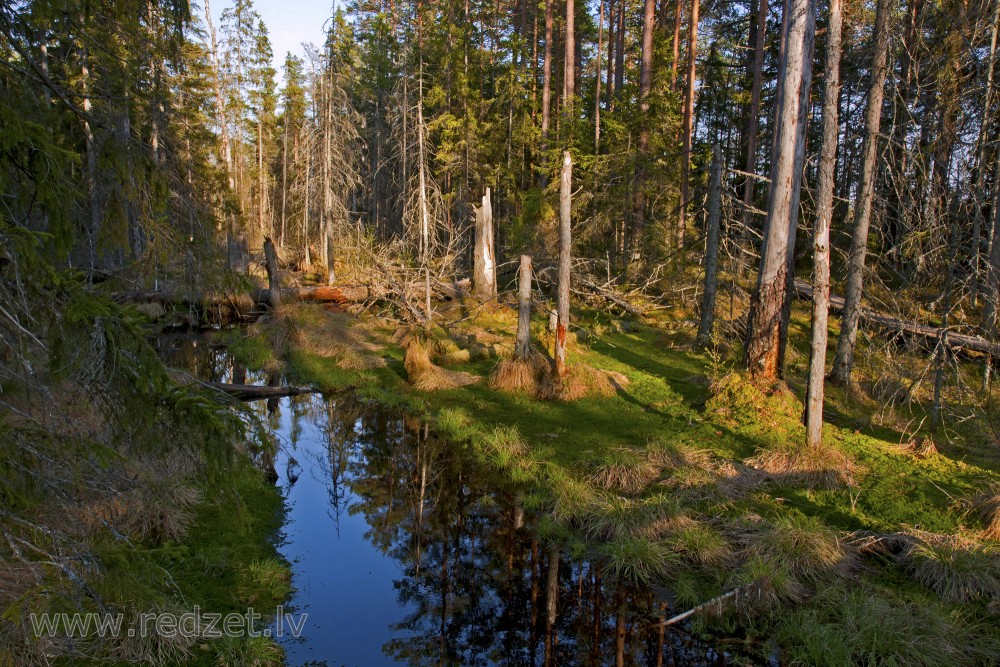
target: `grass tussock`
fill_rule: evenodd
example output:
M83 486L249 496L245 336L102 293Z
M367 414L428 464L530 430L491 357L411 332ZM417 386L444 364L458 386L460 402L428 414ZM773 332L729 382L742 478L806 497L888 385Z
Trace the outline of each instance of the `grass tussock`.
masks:
M917 582L936 593L945 600L957 602L966 602L974 600L993 600L1000 597L1000 551L994 546L956 535L941 535L919 531L914 531L909 545L899 555L904 567Z
M826 445L817 448L793 446L763 449L758 451L756 455L744 462L764 472L779 481L786 481L805 484L813 488L833 489L856 485L856 476L860 470L857 465L847 454L834 447Z
M498 363L489 379L489 385L491 389L510 393L525 393L532 396L538 396L543 387L550 381L551 368L547 359L541 354L533 350L525 358L515 357L502 360Z
M609 372L596 369L586 364L576 364L568 368L566 375L560 380L551 375L547 376L547 381L540 390L539 395L543 399L569 402L586 398L607 398L615 395L621 383L614 382Z
M598 550L605 563L603 570L605 577L617 581L632 584L647 585L660 580L666 576L678 558L663 544L640 537L626 537L608 542Z
M655 458L646 453L629 448L617 448L610 452L589 477L590 481L598 486L607 490L615 489L625 493L632 494L640 492L648 486L660 476L661 466Z
M995 488L977 496L973 501L973 507L982 524L982 530L984 538L995 540L1000 540L1000 489Z
M288 342L292 348L322 358L338 359L338 367L354 370L367 370L384 367L386 362L379 353L384 347L370 328L350 315L343 313L330 312L318 307L307 306L298 308L290 314L286 322Z
M931 438L916 437L900 445L900 450L918 459L926 458L939 453L937 447Z
M783 569L797 579L814 583L834 575L843 577L852 574L858 566L857 555L845 545L836 531L814 518L796 515L782 519L751 534L746 549L747 553L773 565L777 569Z
M426 343L416 337L412 337L406 347L404 365L408 380L414 388L425 391L433 391L461 387L476 383L480 378L469 373L447 370L432 363Z
M850 587L833 586L822 590L809 603L790 610L777 627L777 637L789 664L822 667L839 667L843 665L904 665L916 667L935 667L941 665L959 667L992 664L1000 647L995 631L943 610L898 600L883 591L870 586Z

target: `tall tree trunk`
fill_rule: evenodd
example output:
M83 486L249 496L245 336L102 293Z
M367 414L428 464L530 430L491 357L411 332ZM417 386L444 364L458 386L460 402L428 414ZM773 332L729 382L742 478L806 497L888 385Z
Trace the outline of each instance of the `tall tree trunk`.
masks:
M649 115L650 107L649 97L651 88L653 55L653 33L655 25L655 0L645 0L643 26L639 85L639 127L633 207L634 228L632 236L634 244L639 238L645 226L645 209L646 205L645 194L646 165L649 141L650 123Z
M716 143L713 148L708 206L705 266L705 281L701 308L699 329L696 339L696 346L708 346L712 337L717 286L719 243L719 232L721 215L722 167L721 147Z
M781 377L791 295L792 267L805 145L805 135L815 30L815 0L786 0L783 15L781 59L778 80L778 94L775 109L774 138L766 228L761 253L761 260L757 283L750 305L746 351L746 364L752 376L766 381Z
M686 210L688 205L690 168L693 136L693 119L696 85L696 78L697 35L698 29L700 0L691 0L691 15L689 23L688 48L688 62L682 126L682 139L683 143L682 154L680 203L676 234L678 248L683 246L686 232Z
M842 55L842 19L841 0L830 0L824 80L822 147L819 162L819 175L817 185L817 209L813 241L814 261L811 345L805 417L808 446L817 448L822 445L822 430L825 374L828 339L828 325L830 282L830 229L833 211L834 181L839 130L840 63Z
M82 96L82 110L86 116L82 122L85 140L86 168L86 179L87 183L89 223L88 227L89 247L89 269L92 275L99 267L99 248L103 215L100 206L100 200L98 190L98 159L95 133L88 119L92 111L91 89L89 58L89 51L85 46L81 53L80 65Z
M566 375L566 350L570 311L571 232L572 163L572 159L569 151L564 151L560 187L560 216L557 317L554 357L555 376L560 379Z
M672 55L670 81L670 90L675 92L676 88L677 76L679 66L680 52L681 29L682 13L682 4L683 0L674 0L674 16L672 42Z
M983 111L978 139L978 153L976 183L974 188L976 205L974 213L974 220L970 251L972 284L970 299L973 307L977 306L980 286L980 269L982 237L982 228L984 220L983 211L985 204L985 184L988 149L987 145L988 133L991 123L992 97L993 99L995 61L1000 23L1000 1L997 1L994 9L989 56L987 67L987 82L984 98Z
M763 63L765 46L766 21L768 12L768 0L757 0L757 8L754 16L755 22L751 30L753 54L749 76L751 83L751 97L745 126L745 179L743 185L743 211L737 251L740 260L738 266L740 273L747 264L752 254L749 250L750 240L749 232L753 223L753 209L755 185L752 175L756 172L758 139L760 120L760 111Z
M574 114L576 69L575 68L576 57L575 34L575 5L574 0L566 0L565 42L564 63L563 116L565 128L565 145L572 145L572 140L574 133L575 118Z
M310 234L310 221L309 217L310 201L311 170L312 154L308 147L306 148L306 159L307 163L306 168L305 198L302 227L302 233L304 249L304 266L307 270L311 267Z
M283 129L282 186L281 211L281 221L280 234L278 242L278 247L283 249L286 237L286 210L287 188L287 176L288 154L287 144L288 126L287 111Z
M614 90L614 79L617 37L616 26L616 7L615 0L608 0L608 29L607 52L605 103L605 107L610 111L614 111L614 98L613 94ZM624 0L617 0L620 2Z
M980 329L984 338L990 341L995 340L996 332L997 313L1000 305L1000 205L994 200L992 225L993 225L989 262L986 279L983 308L980 325ZM993 359L991 355L987 355L984 365L982 388L986 390L990 385ZM995 174L1000 176L1000 153L995 158ZM998 200L998 193L994 191L994 199Z
M273 311L279 309L281 302L281 289L277 253L273 242L270 237L265 237L263 246L263 250L265 258L265 265L268 281L268 291L270 306Z
M542 109L541 132L541 149L544 160L548 147L548 138L551 120L551 90L552 68L553 10L553 0L545 0L545 41L543 69Z
M601 121L600 117L601 105L602 63L603 35L605 0L600 0L599 10L597 52L596 56L595 73L595 111L594 152L595 156L600 154L600 139Z
M615 96L620 97L624 82L625 31L624 21L626 0L619 0L618 5L617 23L616 38L617 42L615 52Z
M863 279L874 190L875 171L884 89L887 71L888 45L888 21L891 8L890 0L878 0L873 37L874 53L872 67L872 76L866 113L865 134L863 141L863 161L854 218L854 227L849 254L845 300L838 343L830 379L834 384L846 385L850 382L863 292Z

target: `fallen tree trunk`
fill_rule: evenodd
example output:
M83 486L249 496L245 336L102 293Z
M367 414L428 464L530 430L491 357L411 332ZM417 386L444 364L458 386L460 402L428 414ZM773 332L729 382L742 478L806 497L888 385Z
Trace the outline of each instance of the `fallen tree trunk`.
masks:
M642 317L646 315L646 311L640 307L627 301L623 298L612 291L585 279L580 282L585 288L632 315L636 317Z
M979 336L961 334L949 330L946 337L941 336L941 328L901 320L863 307L860 316L861 320L878 326L892 332L902 333L931 341L935 344L943 339L951 350L963 352L974 352L996 355L1000 354L1000 344L988 340ZM809 283L796 279L795 284L795 292L798 297L811 300L813 289ZM831 311L841 311L844 306L844 297L831 295L829 300Z
M317 390L306 387L284 386L267 386L210 382L200 382L204 386L221 391L241 400L252 400L293 396L305 394L317 393Z

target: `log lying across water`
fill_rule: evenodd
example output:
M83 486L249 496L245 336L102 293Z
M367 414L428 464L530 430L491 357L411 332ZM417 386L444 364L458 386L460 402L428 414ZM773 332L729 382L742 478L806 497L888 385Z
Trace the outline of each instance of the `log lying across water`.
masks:
M286 397L306 394L317 393L317 390L306 387L284 386L267 386L210 382L202 382L201 384L207 387L219 390L241 400L251 400Z
M942 329L894 318L869 309L861 309L861 320L878 326L888 331L901 333L935 342L941 338ZM962 334L949 330L945 339L950 349L965 352L975 352L1000 356L1000 343L992 342L979 336ZM812 300L813 286L802 280L795 280L795 292L798 297ZM844 297L830 295L830 306L832 311L842 311L844 304Z

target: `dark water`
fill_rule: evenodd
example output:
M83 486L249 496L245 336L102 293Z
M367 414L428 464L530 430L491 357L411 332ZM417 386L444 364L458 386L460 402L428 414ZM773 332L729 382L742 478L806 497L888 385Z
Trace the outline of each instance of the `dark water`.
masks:
M518 504L519 493L476 465L463 447L435 438L427 425L396 412L343 397L311 395L252 403L281 444L275 463L287 508L280 549L292 565L295 593L286 606L292 612L309 614L301 639L281 639L289 665L372 666L391 664L432 665L614 665L619 651L626 665L678 665L725 664L717 653L689 640L680 628L661 634L655 621L662 617L661 604L651 592L614 587L602 580L600 564L557 553L537 537L533 520ZM195 353L188 342L179 345L201 377L218 381L241 378L245 370L233 367L224 352L204 345ZM246 381L266 383L269 378L249 372ZM175 349L168 357L175 362L184 357Z

